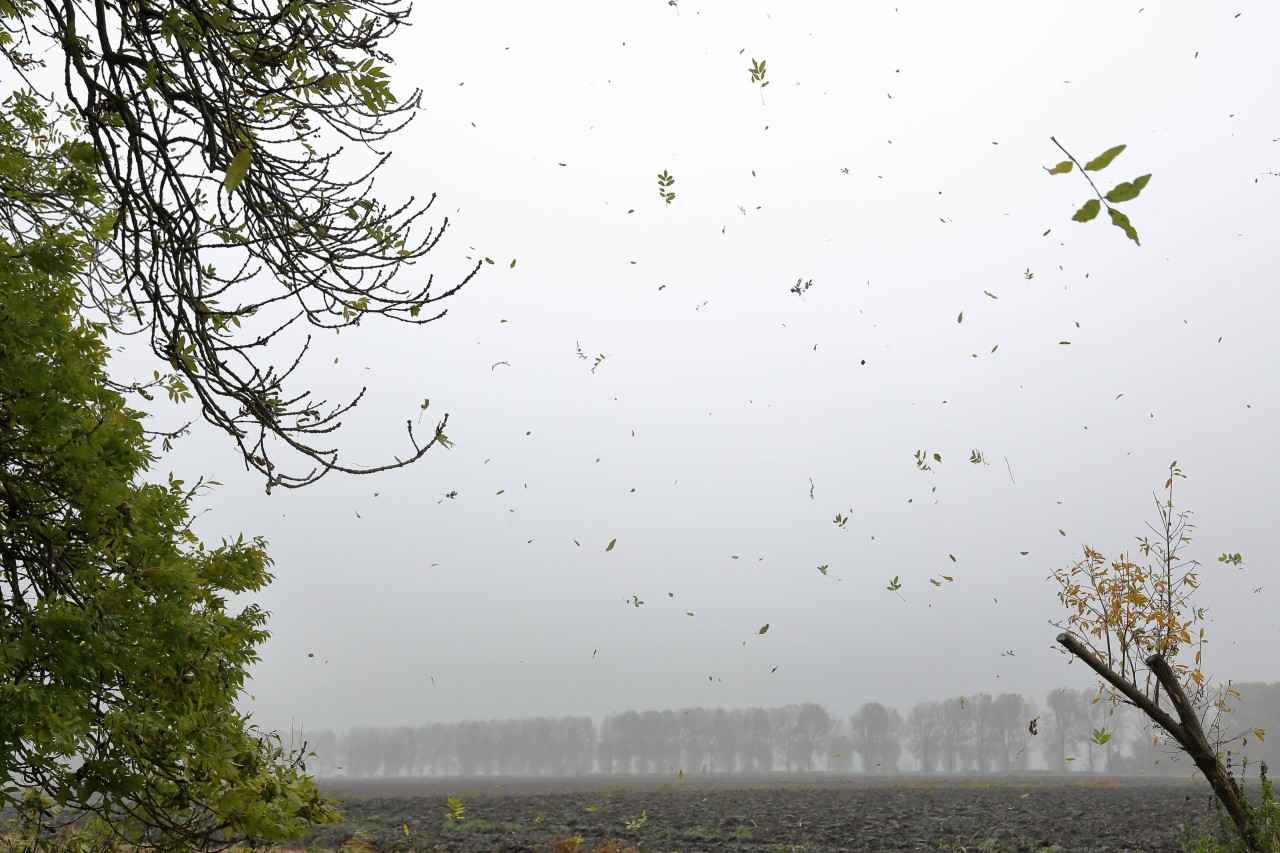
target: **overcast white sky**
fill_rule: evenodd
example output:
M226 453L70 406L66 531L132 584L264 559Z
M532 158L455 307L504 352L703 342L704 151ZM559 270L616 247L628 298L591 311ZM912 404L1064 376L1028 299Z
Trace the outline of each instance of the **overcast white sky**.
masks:
M421 330L372 323L323 345L310 367L326 398L372 386L344 441L349 462L376 463L401 450L402 425L427 397L458 445L392 475L327 479L305 491L264 496L223 438L201 434L165 464L223 480L199 526L207 537L241 531L269 538L278 580L261 599L274 614L251 705L264 726L318 728L689 706L770 706L814 700L843 715L869 700L897 704L982 692L1021 692L1039 703L1050 687L1093 683L1052 648L1060 609L1047 575L1089 544L1115 555L1155 518L1152 496L1175 458L1188 475L1178 501L1196 513L1210 641L1206 668L1220 679L1280 681L1277 630L1277 294L1280 115L1275 99L1280 5L1256 4L809 2L482 2L418 4L392 70L400 94L423 89L423 112L392 144L395 156L379 191L387 201L434 192L452 227L421 272L450 283L478 256L497 262L451 302L447 318ZM1151 172L1144 194L1126 205L1142 247L1105 221L1069 221L1091 192L1078 173L1051 177L1043 170L1062 159L1051 134L1083 161L1118 143L1129 147L1098 179L1101 189ZM942 454L932 474L915 469L916 450ZM674 175L674 203L660 199L656 175ZM761 92L747 69L764 59L770 85ZM1244 553L1243 571L1215 562L1223 550Z

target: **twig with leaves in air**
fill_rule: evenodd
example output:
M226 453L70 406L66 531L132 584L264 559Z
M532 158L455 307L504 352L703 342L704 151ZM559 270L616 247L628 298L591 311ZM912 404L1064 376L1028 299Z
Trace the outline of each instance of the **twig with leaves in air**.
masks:
M765 80L766 68L766 60L760 60L758 61L753 58L749 70L752 82L759 85L761 100L764 106L763 89L770 84Z
M595 373L596 369L608 358L608 354L599 353L593 359L584 352L578 342L575 342L576 350L578 357L583 360L592 361L591 373Z
M1081 206L1072 217L1072 221L1087 222L1095 218L1104 205L1113 224L1121 229L1135 244L1140 245L1139 237L1126 214L1116 209L1112 205L1136 199L1151 178L1151 174L1142 175L1133 180L1119 183L1105 194L1100 191L1088 172L1102 171L1127 147L1123 144L1113 147L1083 165L1054 138L1049 138L1069 159L1045 170L1051 175L1069 173L1073 167L1078 167L1098 197L1090 199Z
M798 278L796 283L788 291L795 294L803 300L804 298L804 293L813 286L813 280L811 279L806 281L800 278Z
M929 464L931 460L939 464L943 461L939 453L930 454L927 450L917 450L914 455L916 467L923 472L932 472L934 468Z
M670 189L676 180L665 170L657 176L659 196L664 199L666 204L671 204L674 200L676 196L674 191Z

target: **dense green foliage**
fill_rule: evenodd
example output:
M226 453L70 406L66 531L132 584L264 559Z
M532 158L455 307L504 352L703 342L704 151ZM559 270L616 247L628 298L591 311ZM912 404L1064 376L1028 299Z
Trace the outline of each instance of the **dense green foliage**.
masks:
M398 272L434 247L444 227L409 234L431 202L387 207L372 195L374 176L387 157L372 147L410 120L416 97L401 103L392 95L378 44L398 30L409 8L398 0L352 0L335 3L179 0L163 3L0 0L0 56L6 69L0 122L0 692L0 805L20 806L18 837L31 840L68 813L87 812L95 833L172 849L204 848L250 839L287 840L338 816L305 773L306 744L284 745L235 708L265 632L266 614L255 606L231 606L227 596L258 591L271 580L264 542L241 538L207 546L189 528L200 485L149 482L153 443L171 437L147 432L133 394L196 401L206 419L226 432L268 485L301 486L332 470L364 472L411 463L444 438L442 419L426 442L409 433L408 447L390 464L355 470L341 463L332 437L340 416L361 398L327 407L290 379L311 339L289 345L283 333L298 321L334 331L376 314L420 325L444 314L434 306L471 278L435 293L429 278L401 291L390 284ZM142 332L161 364L148 382L121 381L106 374L107 335ZM374 153L351 177L337 156L344 142Z
M162 485L144 481L153 457L141 417L107 381L103 329L82 317L76 280L95 259L93 234L54 225L66 212L101 201L91 146L58 136L33 98L11 97L0 114L0 181L6 201L0 228L0 676L0 805L21 803L37 792L47 804L91 812L100 830L177 849L223 843L244 837L297 838L311 823L336 817L302 769L303 753L258 730L234 706L263 639L266 614L256 607L230 608L225 594L257 591L271 580L263 541L239 539L207 547L188 529L195 490L174 479ZM46 808L27 808L30 820L43 823L52 817Z

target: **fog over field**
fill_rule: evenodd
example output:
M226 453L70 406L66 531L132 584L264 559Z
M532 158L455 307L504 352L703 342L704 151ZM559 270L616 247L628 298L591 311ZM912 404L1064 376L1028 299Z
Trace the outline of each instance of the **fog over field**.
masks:
M1039 702L1052 687L1094 685L1090 672L1053 648L1063 610L1048 576L1092 546L1111 557L1134 549L1176 459L1175 505L1195 512L1208 673L1216 681L1280 682L1276 645L1280 399L1276 355L1280 118L1272 84L1280 75L1280 6L1093 2L1064 7L1016 3L644 2L422 3L391 53L397 94L423 90L417 119L389 142L393 160L376 193L389 202L438 194L431 212L451 224L417 274L447 288L481 260L481 274L447 304L449 315L420 329L370 321L337 336L317 330L303 371L323 399L369 390L335 439L350 464L370 465L408 454L406 419L426 434L447 411L450 447L404 469L370 477L331 475L307 489L266 494L225 437L199 425L161 467L222 482L196 526L201 537L261 535L269 540L277 580L259 599L274 616L246 704L259 724L288 731L573 716L681 708L769 708L816 702L843 718L872 700L894 707L981 693L1018 693ZM1119 144L1128 146L1105 170L1090 173L1101 191L1150 173L1140 197L1124 203L1141 246L1103 216L1082 225L1070 217L1094 192L1081 172L1047 174L1065 156L1051 136L1082 163ZM160 426L178 422L182 410L157 405ZM1243 568L1217 561L1240 552Z

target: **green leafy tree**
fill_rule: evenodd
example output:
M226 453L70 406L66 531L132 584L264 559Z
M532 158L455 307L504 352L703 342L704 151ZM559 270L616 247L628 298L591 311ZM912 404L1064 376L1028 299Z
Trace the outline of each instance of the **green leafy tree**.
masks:
M60 220L93 237L94 261L78 270L77 307L95 312L113 331L146 334L168 372L156 378L175 399L194 398L205 418L231 435L249 466L266 475L268 486L302 487L333 470L363 473L415 462L443 438L444 418L428 441L420 441L409 426L407 448L387 465L363 468L344 465L332 441L341 419L364 394L333 405L316 400L293 376L312 339L283 333L297 325L325 331L351 327L374 315L414 324L427 323L444 315L437 303L456 293L480 268L440 291L430 277L401 289L396 276L435 247L449 221L422 229L431 200L390 206L373 197L374 178L387 159L378 144L410 121L420 93L397 101L383 67L391 59L378 47L404 24L410 5L402 0L345 0L333 3L200 0L153 2L86 0L6 0L0 3L0 55L8 63L7 81L22 82L43 101L66 104L60 123L77 142L68 154L94 166L102 192L72 201L76 186L51 185L43 209L6 194L0 204L16 234L32 240ZM39 84L61 80L60 92Z
M247 838L296 839L312 824L338 818L304 771L305 745L297 750L251 724L234 706L265 633L266 614L257 607L229 608L225 595L258 591L271 579L263 541L241 539L206 546L190 531L191 507L198 490L174 478L160 485L145 479L153 457L141 416L108 381L103 327L85 320L77 283L96 259L92 234L54 225L100 203L93 147L83 140L60 137L32 97L19 93L0 112L0 188L5 199L0 232L0 806L20 806L28 832L39 833L60 807L89 812L99 832L164 849L206 848Z

